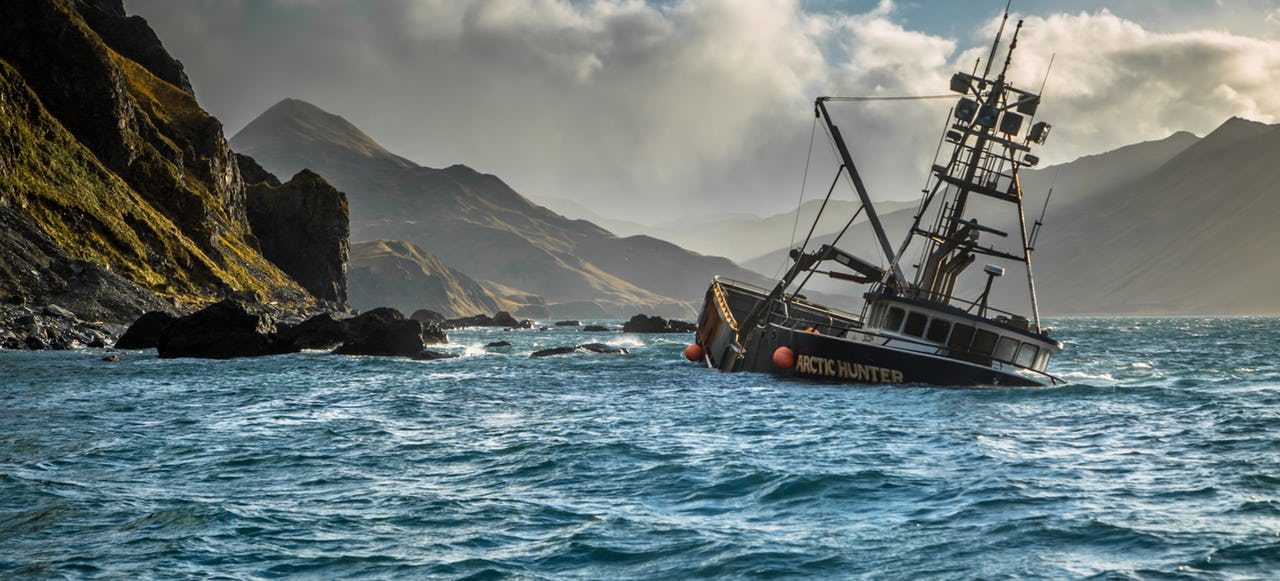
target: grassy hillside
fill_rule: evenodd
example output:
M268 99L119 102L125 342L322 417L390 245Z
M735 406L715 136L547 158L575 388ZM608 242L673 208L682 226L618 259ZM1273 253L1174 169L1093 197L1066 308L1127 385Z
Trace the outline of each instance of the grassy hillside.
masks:
M218 122L201 108L193 96L114 51L85 23L81 11L99 11L94 5L60 1L7 3L0 7L0 29L7 37L0 49L0 143L0 202L14 211L14 219L29 221L72 257L104 265L162 296L190 303L203 303L233 292L259 299L301 304L310 300L306 293L258 252L252 243L244 216L244 189ZM100 27L111 26L113 15L95 12ZM12 280L0 281L11 292L21 291Z

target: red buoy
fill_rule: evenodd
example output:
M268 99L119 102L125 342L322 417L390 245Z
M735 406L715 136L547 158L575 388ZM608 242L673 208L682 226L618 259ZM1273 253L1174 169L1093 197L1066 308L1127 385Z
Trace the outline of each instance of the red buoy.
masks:
M703 350L698 344L689 344L684 351L684 355L690 362L697 362L702 360L704 355Z
M782 346L777 348L773 354L772 360L775 366L782 369L790 369L795 363L795 355L792 349L786 346Z

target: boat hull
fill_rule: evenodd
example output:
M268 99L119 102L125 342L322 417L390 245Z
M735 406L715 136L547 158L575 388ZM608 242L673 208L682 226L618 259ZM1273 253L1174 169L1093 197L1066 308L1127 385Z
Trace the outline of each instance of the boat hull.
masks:
M697 339L707 365L725 372L755 372L827 382L866 384L924 384L946 386L1039 386L1051 384L1052 380L1046 376L1018 368L1001 369L927 353L883 345L858 330L858 323L851 317L817 309L805 311L791 304L787 317L770 317L770 323L754 328L739 339L740 320L759 302L765 300L764 292L716 281L709 290L699 321ZM774 358L780 348L790 349L790 353Z

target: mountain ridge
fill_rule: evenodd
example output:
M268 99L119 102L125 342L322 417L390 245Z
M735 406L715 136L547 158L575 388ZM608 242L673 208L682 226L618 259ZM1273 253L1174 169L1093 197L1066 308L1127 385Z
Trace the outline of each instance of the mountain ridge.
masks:
M586 220L572 220L533 202L496 176L457 163L442 169L396 166L348 151L338 155L339 147L330 147L324 136L340 135L348 139L354 126L337 116L311 117L335 125L298 137L310 129L270 109L230 140L235 150L250 154L272 172L286 174L306 166L327 178L350 196L352 240L389 239L409 241L476 280L486 280L544 298L549 304L595 302L613 316L629 316L637 311L674 316L692 316L712 275L726 273L764 283L762 278L723 259L704 256L646 237L621 238ZM262 128L289 126L268 136ZM284 111L302 106L292 101Z

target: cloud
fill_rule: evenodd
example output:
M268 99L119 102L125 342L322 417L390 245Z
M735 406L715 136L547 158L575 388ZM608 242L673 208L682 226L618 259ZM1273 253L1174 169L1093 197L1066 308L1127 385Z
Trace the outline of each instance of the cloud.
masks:
M897 6L886 0L864 14L813 13L794 0L679 0L652 4L636 0L419 0L338 3L303 0L207 0L175 5L165 0L131 0L128 8L147 17L171 51L185 63L201 102L235 131L282 97L299 97L345 117L394 151L432 167L461 162L498 175L532 198L567 197L610 215L651 220L686 212L775 212L794 207L813 125L812 102L817 95L911 95L944 93L951 72L970 69L976 56L985 58L997 19L972 38L950 39L907 28L896 20ZM1233 114L1269 122L1279 109L1274 82L1280 43L1217 32L1152 33L1133 21L1100 12L1027 17L1011 78L1022 87L1036 89L1056 52L1041 116L1056 125L1052 140L1041 152L1046 161L1060 161L1185 129L1205 133ZM849 104L836 112L872 191L877 197L907 199L920 188L950 101ZM810 180L811 193L834 172L829 149L819 141L825 177Z
M1105 12L1027 18L1013 75L1034 87L1047 68L1050 55L1056 55L1047 85L1042 115L1056 118L1052 155L1055 160L1065 160L1143 140L1160 138L1182 129L1204 134L1234 115L1272 123L1280 111L1276 72L1280 70L1280 42L1237 36L1222 31L1199 31L1176 33L1152 33L1133 22Z

